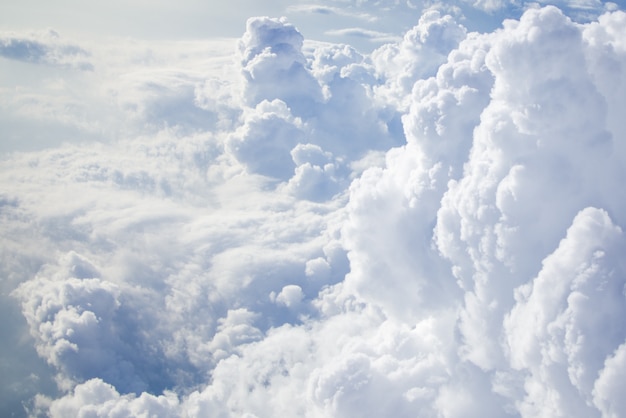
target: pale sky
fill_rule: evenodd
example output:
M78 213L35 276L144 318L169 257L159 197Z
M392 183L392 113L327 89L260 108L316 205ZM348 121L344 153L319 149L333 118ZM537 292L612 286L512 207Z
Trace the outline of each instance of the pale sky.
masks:
M505 0L440 2L428 1L359 1L341 0L301 1L271 0L264 1L246 0L233 0L225 2L211 0L153 1L134 1L87 2L76 0L64 0L53 2L34 0L26 0L18 2L5 1L0 4L0 28L7 30L46 29L50 28L65 34L99 38L112 36L159 40L202 39L214 37L238 37L243 33L246 19L251 16L288 17L309 40L316 40L347 43L368 51L382 43L367 40L360 36L341 36L341 30L353 28L395 36L400 36L417 22L424 8L437 7L456 14L470 30L485 31L496 29L505 17L517 18L531 2L510 2ZM533 4L553 4L572 11L571 15L583 20L613 6L598 0L564 1L540 1ZM624 7L624 0L611 2L618 7Z
M0 6L0 28L12 30L39 29L51 28L68 35L75 34L98 37L106 36L133 37L144 39L177 40L182 39L203 39L213 37L238 37L244 32L246 18L254 16L288 17L305 35L306 39L343 42L354 41L366 48L370 45L357 38L342 37L325 33L348 28L360 28L399 36L415 24L425 6L417 2L408 3L387 1L376 2L324 1L320 2L271 0L261 2L252 0L233 0L226 2L209 0L155 1L132 1L88 2L73 0L50 2L35 0L27 0L16 2L4 1ZM459 6L468 16L467 22L471 29L492 29L501 22L501 16L505 14L515 16L521 13L510 8L483 13L460 1Z

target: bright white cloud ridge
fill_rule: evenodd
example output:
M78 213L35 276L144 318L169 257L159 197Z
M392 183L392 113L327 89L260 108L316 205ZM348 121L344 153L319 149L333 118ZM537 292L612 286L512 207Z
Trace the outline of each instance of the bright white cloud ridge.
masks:
M462 15L470 1L448 9L403 2L331 2L291 6L290 12L335 15L376 22L376 10L421 9L413 27L369 53L346 45L309 40L286 18L250 17L239 40L160 41L110 40L101 43L72 38L53 31L0 33L0 120L5 125L0 172L0 269L3 334L1 415L111 417L134 416L179 417L626 417L623 388L626 383L626 198L621 187L626 174L626 13L615 3L563 2L558 6L524 5L518 19L505 19L498 30L472 31ZM472 7L500 13L508 2L478 1Z

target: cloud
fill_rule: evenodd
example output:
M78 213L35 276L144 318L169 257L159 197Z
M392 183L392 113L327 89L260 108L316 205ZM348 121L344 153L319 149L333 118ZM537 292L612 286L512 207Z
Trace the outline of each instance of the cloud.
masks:
M284 102L275 98L272 102L264 101L258 104L253 111L244 116L246 122L228 143L228 147L238 160L246 165L250 172L277 178L285 179L290 177L295 167L289 151L299 143L304 137L302 122L299 118L294 118Z
M455 21L450 15L441 16L440 12L436 10L428 10L419 18L419 23L406 33L400 42L387 44L373 51L371 58L378 74L385 80L385 85L378 87L377 93L381 95L395 96L399 106L404 109L408 104L408 99L414 84L417 80L426 79L435 74L440 65L444 64L448 54L456 48L466 35L466 29ZM393 102L392 97L387 97L386 100Z
M371 22L378 20L378 18L374 15L366 13L360 13L336 7L314 4L303 4L301 5L289 6L286 12L295 13L315 14L328 15L335 15L354 18Z
M133 415L150 414L156 416L175 416L179 401L174 393L170 392L160 396L155 396L144 393L138 397L130 395L121 396L113 386L99 379L93 379L82 385L77 386L72 395L50 405L50 416L78 416L86 414L94 414L102 416L108 416L120 414L127 415ZM39 406L44 408L47 400L39 399Z
M354 27L356 28L348 28L332 30L327 31L326 34L333 36L345 36L354 37L365 38L372 42L376 42L380 43L384 42L388 42L397 40L397 36L390 33L386 33L369 29Z
M3 72L6 82L2 86L0 119L8 128L0 149L4 153L14 150L36 150L68 142L75 143L110 142L134 136L153 134L164 128L198 131L230 129L241 112L238 95L233 91L239 91L238 73L232 69L235 40L229 40L162 42L158 48L148 42L110 39L102 42L85 42L94 66L94 71L76 71L66 66L28 65L12 60L3 60ZM18 34L23 38L29 34Z
M36 33L32 33L26 36L22 36L14 33L4 33L0 35L0 56L10 59L31 63L65 67L80 70L94 70L93 66L88 60L89 54L86 50L75 44L63 42L57 32L50 30L48 32Z
M247 29L239 45L242 66L244 103L255 110L244 113L244 120L249 120L229 143L230 148L239 160L246 163L252 172L286 180L297 170L298 183L305 187L317 176L320 181L337 173L334 166L314 168L292 163L290 153L298 143L315 145L331 159L359 160L370 149L386 149L403 139L401 132L393 132L392 124L397 123L399 114L372 103L367 94L367 87L361 82L362 78L372 78L371 69L364 65L362 56L349 48L337 46L324 46L313 52L312 62L308 61L303 52L303 36L284 19L254 18L248 20ZM265 147L269 160L263 162L259 157L259 151ZM359 138L350 142L342 140L345 136ZM257 165L261 164L265 167L250 167L251 163ZM265 114L260 119L254 114Z
M504 321L512 366L516 369L530 371L524 382L529 391L520 408L524 414L529 415L550 411L556 414L570 413L576 414L586 410L588 415L595 413L592 406L594 385L599 375L604 372L604 364L623 343L626 335L619 326L612 325L614 319L624 315L623 295L624 283L623 267L618 255L623 249L625 243L621 229L613 224L606 212L593 208L586 208L577 215L557 249L544 260L542 269L532 283L521 286L515 291L516 305ZM614 373L619 369L611 368L605 373ZM565 374L568 381L563 383L561 379Z
M507 359L500 346L503 318L511 309L515 310L514 289L532 278L541 268L542 262L557 246L572 219L592 201L619 217L623 202L596 190L617 187L609 184L620 176L619 162L623 153L613 153L613 139L621 135L607 124L606 106L593 77L586 70L586 46L580 30L555 8L528 11L519 22L508 22L504 31L484 36L469 35L448 57L448 62L439 68L436 77L415 83L410 113L403 118L408 145L387 153L387 169L371 169L352 185L348 220L343 232L352 270L345 280L359 295L380 306L390 316L413 322L429 314L430 310L462 307L458 322L460 359L488 371L508 370ZM572 370L593 375L607 356L619 346L624 336L616 336L594 367L590 358L568 360ZM574 414L563 405L550 405L547 397L528 402L539 409L517 411L526 417L554 407L553 414ZM500 393L513 393L512 399L532 387L541 387L536 396L558 382L507 386ZM433 238L439 252L452 262L449 274L429 242ZM591 167L606 166L601 182ZM586 397L579 402L590 402L592 384L586 384ZM513 382L520 377L513 373L497 377ZM530 62L541 62L541 69L529 68ZM584 340L596 340L604 337L585 335ZM616 273L616 281L623 284L623 274ZM607 314L615 318L620 315L618 309ZM579 334L591 333L592 326Z
M323 201L340 192L345 186L346 169L340 162L334 161L331 154L322 150L319 146L311 144L299 144L291 150L292 159L296 165L295 174L289 180L285 187L288 192L298 197L316 201Z
M48 272L54 271L51 277L40 276L20 286L14 295L23 300L23 312L36 339L36 347L39 355L59 371L56 378L59 389L68 390L80 382L97 377L102 378L124 393L159 392L175 383L173 378L160 363L167 355L163 347L150 340L144 330L152 327L153 339L159 332L156 326L157 312L150 312L141 304L151 297L145 290L137 292L130 289L125 289L110 281L99 279L100 274L89 261L73 251L60 258L57 272L49 265ZM184 365L180 363L178 373L184 373ZM141 307L142 312L137 312L136 307Z
M242 72L246 81L244 93L246 103L253 106L263 100L280 99L287 103L297 115L303 115L311 107L312 102L321 98L321 92L318 83L306 69L306 60L302 52L303 38L296 28L285 20L281 20L266 18L250 18L247 23L246 31L239 44L239 51L241 56Z
M618 347L613 356L608 357L598 379L595 384L593 392L594 398L594 403L604 416L618 416L624 408L623 399L619 394L618 389L624 380L626 367L624 363L625 348L626 346L623 344Z
M98 123L116 114L116 140L100 143L77 143L7 155L0 161L0 236L3 291L19 302L37 354L48 363L58 388L28 400L30 415L287 416L450 416L616 416L621 412L626 350L624 329L626 268L623 261L626 202L620 192L625 164L624 126L626 48L625 13L611 12L588 24L578 24L556 7L533 8L495 32L471 33L453 17L429 10L403 38L366 55L348 46L305 42L299 31L285 19L251 18L229 59L201 60L198 43L181 43L154 54L135 44L136 62L125 58L66 81L72 88L97 79L108 87L76 100L84 107L114 99Z
M283 288L279 294L275 296L275 300L277 304L283 305L287 307L294 307L300 304L304 296L301 287L297 285L288 285Z
M510 4L514 4L514 2L505 0L475 0L477 1L465 0L474 8L484 11L488 13L492 13L500 10L504 8Z

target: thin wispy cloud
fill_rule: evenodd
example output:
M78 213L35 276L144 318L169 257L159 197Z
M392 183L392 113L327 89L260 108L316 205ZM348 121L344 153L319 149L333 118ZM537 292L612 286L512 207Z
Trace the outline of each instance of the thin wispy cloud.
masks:
M362 28L352 27L354 28L348 28L333 30L326 31L325 33L332 36L344 36L349 37L364 38L369 40L373 42L383 43L384 42L392 42L398 40L398 36L394 35L394 34L375 31Z
M66 67L81 70L93 70L93 65L89 61L89 53L78 45L64 42L60 38L59 34L54 31L50 30L46 32L23 34L17 34L8 32L0 33L0 56L10 59L31 63Z
M287 12L292 13L314 14L329 15L334 15L353 18L370 22L374 22L380 19L376 16L368 13L353 11L349 9L344 9L337 7L313 4L303 4L301 5L295 5L287 7Z

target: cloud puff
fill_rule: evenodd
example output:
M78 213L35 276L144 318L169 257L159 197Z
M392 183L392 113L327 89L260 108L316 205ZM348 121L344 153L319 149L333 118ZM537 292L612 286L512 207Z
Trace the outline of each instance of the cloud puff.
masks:
M314 50L312 60L307 60L302 49L303 37L291 24L279 19L253 18L248 21L247 30L238 46L242 60L245 103L252 108L244 114L245 125L229 140L229 148L240 161L245 163L251 172L286 180L295 175L288 188L303 197L307 195L315 200L325 196L330 197L336 189L331 183L338 182L348 173L340 173L335 163L330 166L292 162L290 155L300 143L314 145L331 160L357 161L372 149L385 150L404 139L395 125L399 123L399 114L375 103L368 96L368 87L363 80L372 79L372 71L355 50L340 46L324 46ZM316 185L329 190L314 197L312 189ZM267 155L265 162L259 154Z
M306 60L302 52L304 38L296 28L285 20L281 20L266 18L252 18L247 21L246 31L239 44L239 52L241 56L242 71L246 81L244 92L246 104L255 105L261 101L279 99L283 101L299 116L306 115L310 110L312 104L321 98L321 92L320 87L315 79L306 68Z
M620 366L604 371L605 365L626 339L626 333L614 320L625 315L624 296L624 267L619 255L623 250L625 243L622 230L614 225L605 211L587 207L577 215L557 249L545 259L541 270L532 283L523 285L515 290L516 305L504 321L511 364L515 369L530 371L524 382L528 394L519 408L524 415L547 413L568 414L594 414L593 402L596 379L603 373L619 373ZM610 394L609 386L598 390L609 405L619 402ZM567 376L567 381L563 383L562 376Z
M275 98L272 102L264 101L258 104L255 108L244 115L245 124L233 136L228 143L228 147L237 159L244 164L251 172L281 179L286 179L291 176L295 167L291 157L290 150L303 140L305 135L301 119L294 117L284 102Z
M604 416L618 416L623 411L625 406L623 400L619 393L619 389L624 382L626 366L625 361L625 356L626 346L623 344L616 349L614 354L606 359L604 367L595 383L593 393L594 399L594 403Z
M613 158L621 159L620 153L611 154L612 134L606 130L603 101L585 68L582 38L579 30L555 8L527 12L519 23L513 22L487 55L486 64L492 69L495 79L491 102L481 115L481 125L474 131L474 141L463 179L450 185L438 214L437 237L440 251L453 261L458 279L469 285L467 318L467 339L476 342L468 344L468 355L484 367L491 368L496 357L487 351L482 351L490 326L500 327L497 313L510 308L511 299L507 304L502 296L537 272L540 261L556 246L575 214L592 202L615 213L622 203L608 195L598 196L593 166L605 165L604 185L609 188L619 169L611 162ZM524 54L532 52L532 57L541 57L542 72L527 72L518 66L528 62ZM502 275L510 278L496 287L489 282ZM480 310L497 300L497 310ZM487 326L479 334L477 322ZM558 111L560 123L553 124ZM572 65L582 70L572 72ZM543 29L549 20L550 30ZM580 94L584 101L572 96Z
M331 197L342 190L346 182L346 167L343 167L340 163L333 160L332 155L328 152L324 152L319 146L311 144L299 144L290 151L292 158L296 166L294 175L289 180L285 187L287 191L298 197L316 201L323 201Z
M142 312L134 312L141 297L128 288L124 290L114 283L101 280L96 269L88 260L73 252L61 257L59 269L49 277L40 276L23 284L15 293L23 302L23 312L31 328L31 332L36 338L36 347L39 354L58 370L57 383L61 389L68 390L78 383L93 377L102 378L122 391L140 393L144 391L159 392L174 383L160 363L165 356L163 348L146 339L145 330L156 317L155 312L151 313L142 308ZM141 320L153 316L145 322Z
M145 414L164 417L176 415L179 402L175 394L170 392L160 396L155 396L145 393L137 397L130 395L121 396L113 386L99 379L91 379L83 385L77 386L72 395L52 403L42 398L38 399L37 406L42 411L48 408L50 416L78 416L90 414L102 416L128 415L133 416Z
M377 93L381 95L389 95L399 102L400 107L407 106L413 84L420 79L425 79L435 74L440 65L445 62L448 54L457 47L459 43L466 36L466 29L457 23L451 15L442 16L438 10L428 10L420 17L419 23L406 33L400 42L387 44L374 51L371 57L378 74L385 80L385 84L379 87Z
M288 285L283 288L279 294L275 296L276 303L281 304L288 307L294 307L300 304L304 296L301 287L297 285Z
M460 358L487 371L508 370L508 358L501 348L504 318L511 309L515 310L514 289L529 280L541 270L542 262L554 249L577 213L592 203L621 218L623 201L601 191L616 188L623 154L617 150L621 129L610 126L603 94L587 69L588 49L580 29L555 8L528 11L519 22L509 21L502 32L484 36L469 35L439 69L435 78L417 82L413 89L414 100L409 114L403 119L408 145L387 154L387 169L369 169L352 187L349 206L350 216L343 233L352 268L345 281L361 296L381 306L389 316L416 321L436 309L455 309L461 305L458 323ZM570 370L593 375L624 339L617 335L593 367L589 360L569 358ZM525 417L554 406L553 413L570 414L563 404L550 406L547 397L531 402L536 410L517 410ZM506 374L498 375L499 392L514 398L536 384L504 385ZM591 402L593 382L586 384L586 395L578 400L584 404ZM592 326L579 334L590 333L584 340L605 339L600 332L593 336ZM623 273L611 262L616 267L616 289L623 285ZM452 263L448 274L440 258L440 253ZM619 308L606 314L614 318L620 317ZM541 63L541 69L530 68L530 62ZM453 384L447 389L455 393L460 388ZM506 375L513 383L519 376ZM600 181L596 169L603 166ZM438 247L433 251L431 237Z
M589 24L577 24L555 7L533 8L491 33L469 33L451 17L430 10L400 42L365 56L344 45L304 44L302 35L284 19L251 18L236 51L241 82L169 72L155 84L140 83L134 99L145 123L171 117L172 126L147 123L142 134L98 146L73 145L7 157L2 161L1 238L14 285L38 353L52 366L61 394L35 397L32 414L66 415L255 416L422 416L615 416L621 413L626 351L624 327L626 270L623 261L626 202L619 192L626 164L621 115L624 105L625 13L612 12ZM162 100L167 104L163 113L150 111ZM203 124L204 111L214 122Z
M472 131L480 122L480 114L489 101L489 90L494 78L484 67L485 54L489 46L488 38L473 36L462 42L458 49L451 53L448 62L440 67L436 77L417 81L413 89L410 112L402 118L408 144L387 153L385 169L373 169L365 172L351 187L350 220L344 226L345 245L351 250L352 269L349 280L360 292L370 295L398 314L411 315L431 302L449 308L454 306L456 285L450 281L436 251L429 243L441 200L450 180L460 177L472 143ZM407 299L404 303L397 303L397 285L409 289L401 295ZM390 286L378 277L386 277L388 281L395 281L396 286ZM420 298L421 303L410 303L416 298Z

